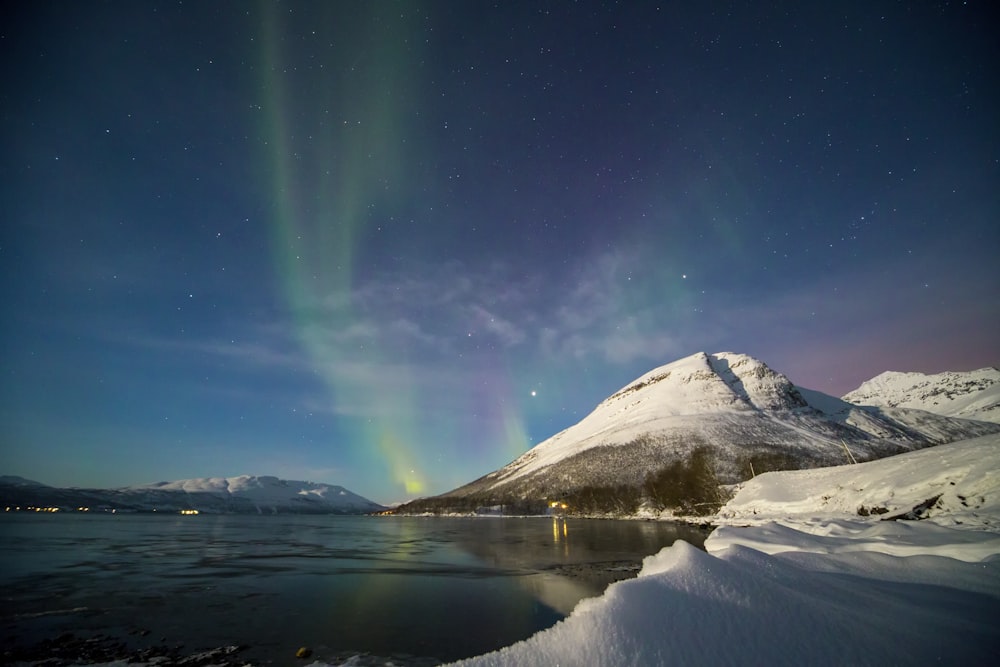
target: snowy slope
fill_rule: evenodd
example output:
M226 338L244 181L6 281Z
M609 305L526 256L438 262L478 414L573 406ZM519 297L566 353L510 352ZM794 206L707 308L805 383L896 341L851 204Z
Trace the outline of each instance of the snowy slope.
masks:
M870 516L878 518L895 517L912 512L929 521L951 526L1000 529L1000 435L990 435L971 440L939 446L866 463L818 469L766 473L744 482L735 495L718 513L717 523L760 523L769 521L825 519Z
M880 552L881 541L857 542L860 553L840 555L823 553L824 538L801 533L788 536L787 552L772 556L737 544L713 555L681 541L646 559L638 578L611 585L602 597L583 600L566 620L526 640L489 654L454 663L465 667L633 665L819 665L991 665L1000 641L1000 630L994 621L1000 611L1000 563L924 555L893 557Z
M762 454L785 460L792 467L814 467L845 462L845 442L857 459L871 459L998 431L995 426L900 408L860 407L821 393L796 387L788 378L748 355L729 353L699 353L650 371L603 401L583 420L541 443L505 467L444 496L504 494L526 497L552 489L555 493L583 485L639 484L647 473L702 446L712 449L719 476L725 482L735 482L749 475L745 459Z
M993 368L985 368L969 372L947 372L931 375L917 373L885 372L865 382L858 388L844 396L843 400L859 405L899 407L920 409L942 415L995 422L1000 423L1000 370Z
M504 649L452 664L468 667L634 665L689 665L712 666L753 665L993 665L1000 642L1000 627L994 622L1000 612L1000 550L996 534L910 526L911 556L894 556L887 548L897 539L887 532L853 536L853 552L830 550L830 537L791 529L772 539L775 555L741 544L737 535L723 543L707 544L709 554L681 541L646 559L638 578L612 584L601 597L582 600L568 618L549 629ZM752 540L761 528L742 528L729 530ZM967 540L952 541L954 534Z

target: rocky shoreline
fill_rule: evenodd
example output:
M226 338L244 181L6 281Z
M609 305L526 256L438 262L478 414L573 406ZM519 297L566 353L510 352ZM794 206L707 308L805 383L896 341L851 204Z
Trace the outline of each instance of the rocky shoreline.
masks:
M159 667L201 667L209 665L221 667L237 667L247 665L246 661L239 659L238 655L246 646L223 646L191 653L180 646L161 643L138 647L116 637L106 634L95 634L91 636L82 636L69 632L65 632L55 637L27 646L8 646L2 650L2 665L28 665L40 667L57 667L115 662L155 664ZM139 631L139 635L148 635L150 631Z
M161 639L158 643L144 645L144 638L152 634L149 630L130 631L128 640L103 633L88 634L69 632L27 646L5 646L0 653L0 664L15 667L67 667L89 665L129 665L155 667L252 667L271 664L267 662L260 663L248 659L243 652L252 652L247 645L230 645L192 651L180 645L172 645ZM373 667L393 664L402 667L437 667L443 663L439 659L402 654L382 656L353 652L329 652L318 646L316 651L307 647L301 647L280 663L290 665L299 664L304 665L317 660L334 665L347 663L359 667Z

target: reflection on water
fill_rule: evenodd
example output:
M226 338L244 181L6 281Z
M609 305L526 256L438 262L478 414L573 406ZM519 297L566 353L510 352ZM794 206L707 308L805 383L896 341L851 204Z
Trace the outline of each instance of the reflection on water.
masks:
M31 643L65 630L87 630L121 634L133 643L148 629L147 642L163 640L195 649L236 643L249 645L246 658L260 663L289 664L297 646L312 646L319 660L356 651L379 655L406 654L448 660L477 654L513 643L557 622L583 598L600 594L610 582L636 574L643 558L680 538L701 546L705 531L655 522L580 520L561 518L459 518L284 516L17 515L0 517L0 641Z
M461 548L501 570L526 573L513 579L525 592L563 616L568 615L581 599L601 595L610 583L637 575L642 559L681 539L701 548L709 531L697 527L659 522L597 520L555 517L534 519L469 519L483 523L474 532L455 538ZM546 523L549 535L541 534Z
M564 546L564 555L568 556L569 543L566 539L568 536L568 526L566 521L554 516L552 522L553 536L553 540L556 545L562 543Z

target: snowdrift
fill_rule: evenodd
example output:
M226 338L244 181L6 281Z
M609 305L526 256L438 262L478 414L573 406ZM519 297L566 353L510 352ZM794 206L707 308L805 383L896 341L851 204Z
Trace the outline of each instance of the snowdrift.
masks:
M707 554L681 541L646 560L639 578L613 584L602 597L581 602L570 617L550 629L501 651L454 663L467 666L551 665L782 665L991 664L1000 643L1000 628L994 623L1000 610L1000 559L977 563L945 556L887 556L880 536L854 536L857 552L833 554L825 543L832 537L795 531L782 532L784 552L773 556L743 545L733 536L714 545L718 550ZM933 546L939 536L933 531L924 537ZM761 529L740 529L752 538ZM956 546L952 553L964 553L964 546Z

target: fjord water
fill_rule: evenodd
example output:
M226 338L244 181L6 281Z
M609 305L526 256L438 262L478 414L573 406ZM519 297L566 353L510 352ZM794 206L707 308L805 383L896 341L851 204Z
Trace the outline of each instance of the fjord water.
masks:
M192 651L232 644L247 645L242 658L260 664L292 664L297 647L312 647L315 658L335 662L354 654L415 657L449 660L487 652L523 639L565 617L580 599L601 594L610 582L636 575L642 559L681 538L701 547L707 532L693 527L659 522L525 518L458 518L212 515L16 514L0 515L0 575L3 643L29 645L63 632L111 634L138 648L162 642Z

